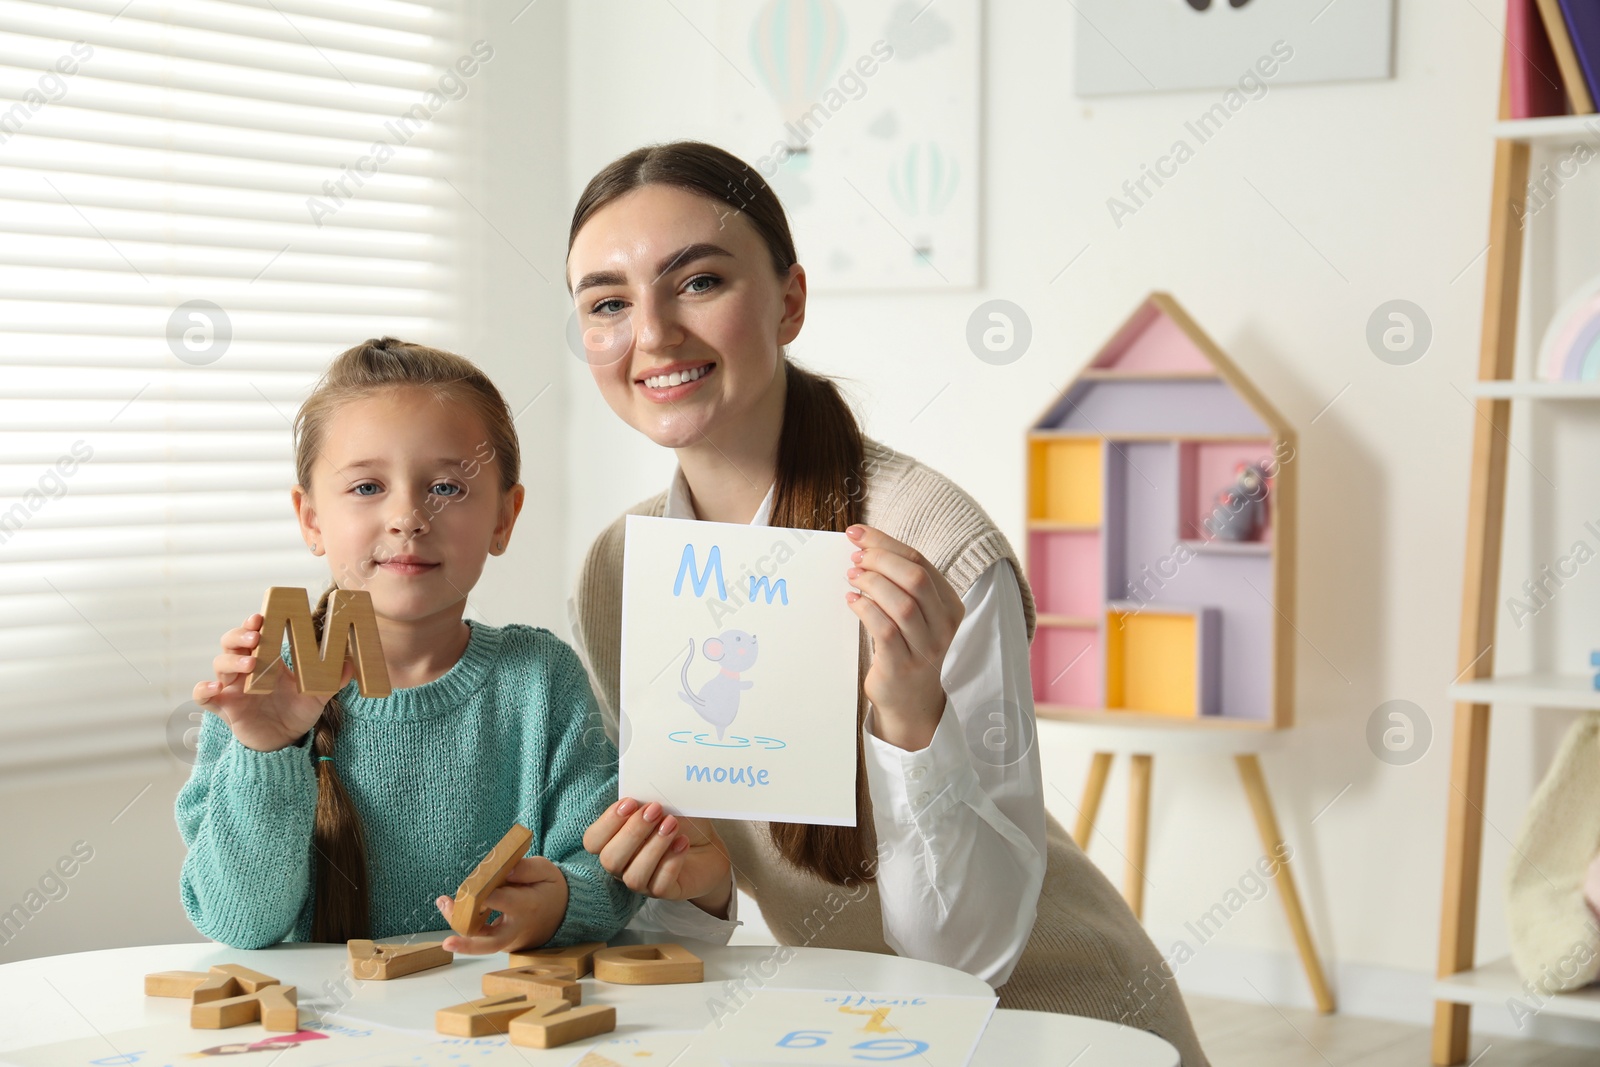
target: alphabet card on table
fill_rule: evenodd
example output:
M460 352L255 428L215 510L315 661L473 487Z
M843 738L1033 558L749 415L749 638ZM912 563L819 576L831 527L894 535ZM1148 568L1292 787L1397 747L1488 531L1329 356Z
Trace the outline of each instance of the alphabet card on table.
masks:
M683 1063L772 1065L793 1064L807 1067L900 1061L922 1067L967 1067L998 1002L996 997L899 994L873 992L784 989L765 987L742 1002L711 1001L712 1020L687 1050Z
M644 802L656 799L671 811L691 816L850 826L855 824L859 623L845 600L854 547L843 533L629 515L627 519L623 572L620 711L620 792Z

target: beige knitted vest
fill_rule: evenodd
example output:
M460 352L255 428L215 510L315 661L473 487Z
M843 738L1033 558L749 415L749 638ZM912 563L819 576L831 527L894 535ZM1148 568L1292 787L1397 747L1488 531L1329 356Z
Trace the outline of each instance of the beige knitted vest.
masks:
M1116 890L1047 812L1047 867L1033 932L1009 981L997 991L1001 1007L1077 1014L1114 1021L1155 1032L1178 1047L1184 1067L1206 1065L1170 971ZM870 440L866 441L864 521L916 549L944 574L961 596L990 565L1005 559L1017 574L1030 641L1036 627L1033 595L1009 542L970 495L943 476L911 458ZM836 886L789 865L771 844L765 824L716 819L715 826L728 848L739 888L754 898L774 936L783 944L894 953L884 941L878 892L870 882ZM579 575L575 618L600 698L614 717L619 703L622 565L625 517L619 517L594 541ZM662 516L667 496L662 492L625 513ZM861 814L863 832L871 833L871 817L864 803Z

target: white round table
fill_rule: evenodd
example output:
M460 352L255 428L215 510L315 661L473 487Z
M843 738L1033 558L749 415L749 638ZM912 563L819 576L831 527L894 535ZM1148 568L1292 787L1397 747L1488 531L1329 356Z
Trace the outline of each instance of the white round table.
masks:
M482 957L456 956L454 964L389 981L355 981L349 974L344 946L287 944L249 952L209 942L114 949L39 958L0 966L0 1063L9 1050L163 1024L187 1031L187 1001L144 996L143 975L160 970L204 970L217 963L238 963L296 986L303 1019L325 1013L413 1031L430 1030L436 1009L480 997L481 974L508 966L505 954ZM797 989L833 989L966 996L993 995L984 981L950 967L894 956L816 948L790 948L787 963L770 947L717 945L677 939L705 961L705 983L628 987L583 979L585 1003L607 1003L618 1008L618 1030L697 1030L711 1020L709 1001L728 995L725 983ZM1001 1010L994 1015L971 1061L975 1067L1178 1067L1177 1051L1154 1035L1096 1020L1056 1014ZM571 1064L592 1039L553 1050L517 1049L528 1065ZM216 1032L219 1043L227 1039L257 1040L267 1035L257 1024ZM644 940L628 930L611 944ZM288 1053L279 1067L294 1067L296 1057ZM119 1050L107 1045L104 1058L114 1061Z

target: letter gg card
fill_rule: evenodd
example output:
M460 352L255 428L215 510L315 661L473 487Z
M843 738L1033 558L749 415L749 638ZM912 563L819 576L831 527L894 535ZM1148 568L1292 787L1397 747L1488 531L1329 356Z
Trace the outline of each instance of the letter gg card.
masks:
M845 600L854 547L843 533L629 515L626 521L622 605L620 716L620 793L688 816L855 826L859 622Z

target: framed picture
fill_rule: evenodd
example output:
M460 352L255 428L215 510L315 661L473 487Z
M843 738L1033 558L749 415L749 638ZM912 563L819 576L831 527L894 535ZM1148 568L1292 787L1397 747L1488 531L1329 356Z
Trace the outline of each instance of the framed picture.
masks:
M1077 22L1074 55L1075 93L1088 96L1230 87L1267 80L1272 84L1377 79L1392 77L1393 0L1075 0ZM1270 65L1274 73L1263 76L1261 64Z

